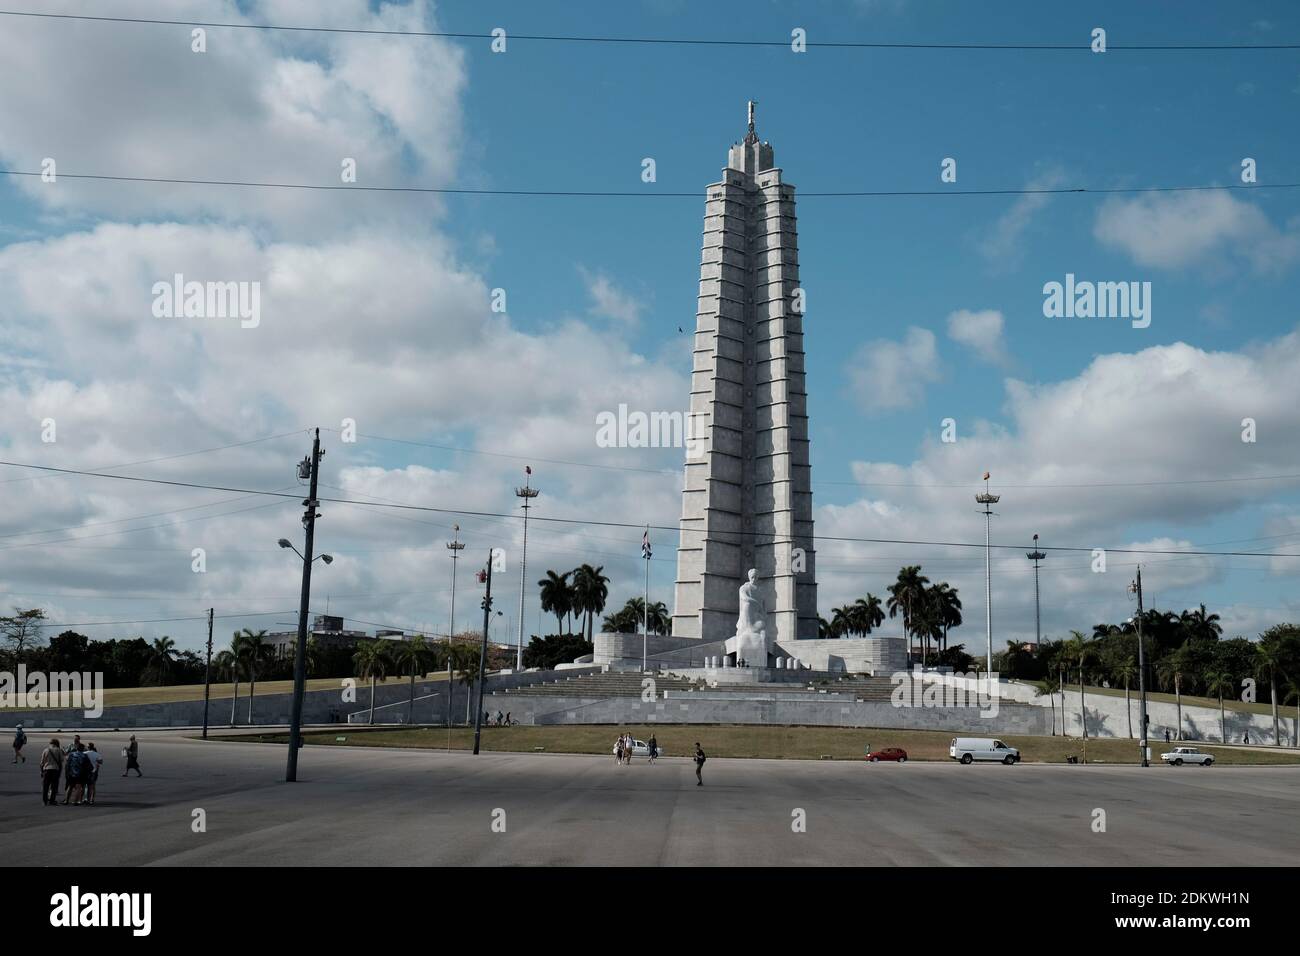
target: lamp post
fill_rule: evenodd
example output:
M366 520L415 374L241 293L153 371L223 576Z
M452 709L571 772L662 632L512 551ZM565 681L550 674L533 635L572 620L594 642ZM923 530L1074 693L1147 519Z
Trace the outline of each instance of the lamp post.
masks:
M213 632L214 609L210 607L207 615L208 623L208 633L206 649L204 680L204 707L202 739L206 740L208 736L208 722L210 687L210 678Z
M493 559L490 551L485 569L478 573L479 582L486 584L486 591L482 603L484 614L483 634L480 653L479 667L477 677L478 693L474 716L475 730L473 754L478 755L480 751L480 743L483 699L485 687L485 674L487 651L492 607L491 588Z
M1135 580L1129 585L1129 591L1136 594L1138 610L1136 617L1139 659L1140 713L1140 766L1149 767L1147 734L1148 726L1145 675L1144 645L1142 632L1143 598L1140 565L1138 565Z
M643 644L642 671L645 672L647 665L648 619L649 604L648 599L648 589L650 562L652 552L648 533L649 529L648 524L643 537L642 553L645 563L645 586L643 602Z
M1033 534L1034 550L1025 556L1034 562L1035 588L1036 630L1035 653L1039 650L1041 643L1041 622L1039 592L1039 562L1047 556L1038 549L1039 534Z
M986 518L986 630L987 652L987 673L992 674L991 600L991 580L990 535L992 513L990 506L1000 501L1000 496L991 494L988 490L989 472L985 472L983 477L986 483L986 487L984 492L975 496L977 503L984 505L983 513Z
M455 632L455 604L456 582L456 564L458 560L460 551L466 547L465 543L457 541L454 533L452 541L446 543L446 547L450 552L453 564L451 587L451 597L449 639L454 638ZM455 524L453 529L455 533L459 533L459 525Z
M522 641L524 626L524 611L528 512L531 500L539 495L539 490L531 488L530 484L531 476L531 467L526 465L526 485L522 488L516 487L515 494L522 499L522 508L524 513L523 530L523 544L521 562L519 608L518 642L516 670L522 670Z
M279 539L280 547L292 549L302 557L303 565L298 630L295 652L294 689L291 710L289 749L287 761L286 782L295 782L298 750L301 745L301 728L303 701L305 688L305 666L312 558L315 519L318 515L317 489L320 458L325 454L320 446L319 429L315 429L312 454L298 464L298 480L309 480L309 496L304 502L305 510L302 521L305 532L305 552L299 553L287 539ZM323 555L327 564L333 560L329 555Z

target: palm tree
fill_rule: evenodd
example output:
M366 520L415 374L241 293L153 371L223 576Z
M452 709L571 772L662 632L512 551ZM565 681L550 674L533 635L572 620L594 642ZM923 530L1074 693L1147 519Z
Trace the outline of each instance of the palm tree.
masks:
M227 663L227 676L233 678L234 686L230 724L231 728L236 726L236 711L240 678L246 666L246 654L244 648L244 636L237 631L233 633L230 649L218 657L229 655Z
M394 649L395 662L402 668L409 668L410 680L410 692L408 712L408 725L413 723L416 677L418 672L422 672L430 657L430 648L423 635L418 635L411 640L398 643Z
M168 635L154 639L151 650L151 665L158 677L160 685L165 684L166 680L170 673L170 668L173 658L176 654L175 643Z
M890 595L887 605L891 619L900 613L903 615L905 632L909 639L909 655L911 647L911 620L913 612L921 607L924 601L929 579L920 574L920 565L902 567L898 574L897 580L886 589Z
M585 628L586 639L591 642L595 616L603 611L608 594L609 578L603 575L603 566L594 567L585 563L572 572L574 580L573 588L575 597L573 604L575 609L582 612L586 621Z
M357 669L357 676L370 681L370 706L368 724L374 724L375 691L377 679L386 677L390 663L385 641L377 640L364 641L359 644L353 656L354 663Z
M1132 711L1130 701L1130 684L1137 674L1137 663L1131 655L1123 658L1112 667L1112 675L1115 679L1123 681L1125 691L1126 711L1128 722L1128 738L1133 739L1132 726Z
M469 723L471 715L471 706L473 702L473 686L478 676L479 666L479 653L473 647L461 647L458 668L461 672L459 682L467 687L467 698L466 723Z
M1187 662L1186 644L1162 658L1156 666L1156 670L1162 681L1167 685L1172 682L1175 691L1177 712L1177 722L1176 739L1181 740L1182 725L1181 718L1181 682Z
M838 638L854 631L853 608L850 604L832 609L832 617L830 625L832 636Z
M1071 634L1071 639L1065 642L1064 653L1070 659L1078 662L1080 699L1080 711L1083 739L1087 739L1086 716L1086 703L1084 685L1086 663L1095 658L1095 650L1090 641L1089 637L1080 631L1074 630Z
M639 633L645 618L646 607L644 599L639 596L628 598L621 613L626 616L626 620L633 624L632 633Z
M225 679L233 679L235 683L235 692L232 699L231 727L235 726L235 707L238 697L238 684L240 669L240 662L232 650L226 649L219 652L213 659L213 664L219 674Z
M323 660L323 650L314 635L310 635L307 640L305 651L305 663L307 674L314 676L319 670Z
M853 618L856 624L856 632L864 636L883 624L885 617L884 608L880 599L869 593L863 598L858 598L853 604Z
M1226 725L1223 700L1225 691L1230 694L1236 690L1234 679L1226 671L1212 671L1204 674L1207 692L1217 695L1219 703L1222 742L1227 743Z
M648 610L648 618L651 633L658 635L667 635L671 627L671 618L664 602L658 601L651 604Z
M1217 639L1222 633L1222 628L1219 623L1221 617L1216 614L1207 614L1206 604L1201 603L1198 610L1189 612L1184 610L1180 620L1190 637L1200 638L1212 641Z
M452 725L452 705L454 701L454 673L459 664L458 647L449 639L438 647L437 653L441 662L447 670L447 726L449 730Z
M270 647L265 643L266 631L262 630L255 633L248 628L243 628L242 633L242 645L250 682L247 722L250 726L253 721L253 697L255 689L255 684L259 666L266 660Z
M1056 736L1056 717L1055 694L1059 686L1059 679L1048 673L1043 680L1043 685L1039 693L1048 695L1052 716L1052 736ZM1064 736L1064 716L1062 713L1062 736Z
M1289 703L1294 699L1296 703L1296 718L1292 736L1292 745L1300 745L1300 682L1293 678L1287 678L1283 688L1285 692L1284 703Z
M927 591L920 605L912 609L912 630L922 642L922 660L926 659L928 652L928 644L933 639L937 644L943 635L943 628L940 609Z
M1261 639L1255 646L1255 677L1262 680L1265 676L1269 680L1275 747L1280 745L1277 691L1277 675L1282 669L1283 659L1281 641L1269 639L1273 629L1261 635Z
M944 651L948 646L948 632L950 628L960 626L963 622L962 613L962 604L959 598L957 589L950 586L945 582L940 582L929 590L938 608L942 625L942 638Z
M825 618L819 615L818 618L818 635L819 639L829 639L835 636L832 626Z
M546 578L539 580L541 608L544 612L556 614L559 634L565 633L564 620L573 608L573 591L568 579L572 571L560 575L549 569Z

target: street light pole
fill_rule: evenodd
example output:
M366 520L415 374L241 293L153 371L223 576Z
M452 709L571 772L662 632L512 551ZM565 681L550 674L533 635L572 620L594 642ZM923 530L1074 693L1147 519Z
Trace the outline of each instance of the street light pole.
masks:
M1041 640L1041 621L1039 591L1039 562L1047 556L1039 550L1037 543L1039 538L1039 534L1033 534L1034 550L1025 556L1034 562L1035 587L1036 631L1035 651L1040 650Z
M647 526L643 539L643 546L642 551L645 562L645 586L643 602L643 645L642 672L645 672L647 665L648 620L649 605L648 600L648 588L650 564L652 553L648 534L649 526Z
M204 708L202 738L206 740L208 736L208 722L210 687L210 674L213 632L214 609L210 608L208 612L208 633L206 651L204 687Z
M1148 726L1145 673L1144 645L1142 629L1143 599L1140 566L1138 564L1136 578L1128 590L1137 596L1138 609L1136 618L1137 628L1139 659L1140 711L1140 766L1149 767L1147 734Z
M517 655L516 670L522 670L522 640L524 628L524 611L527 541L528 513L531 500L539 495L539 489L532 489L530 485L531 475L531 467L526 465L526 485L522 488L516 487L515 495L523 500L522 506L524 514L523 529L523 542L520 578L519 617Z
M990 506L1000 500L1000 496L991 494L988 490L989 472L984 472L984 478L986 485L985 492L975 496L976 502L984 505L983 513L986 518L986 631L987 653L987 673L992 675L991 595L991 562L990 539L991 519L992 513Z
M477 704L475 708L475 730L473 754L477 755L480 751L480 743L486 660L492 604L491 589L493 557L490 550L485 572L479 572L486 584L486 590L482 604L484 612L483 634L477 679L478 687Z
M310 586L315 520L318 515L317 485L320 459L323 454L320 445L319 429L315 429L311 459L304 459L299 465L299 478L310 478L308 498L303 502L305 509L303 520L305 531L305 542L299 615L294 668L294 689L291 710L291 722L286 777L286 782L296 782L298 749L301 745L301 726L305 685L307 626L309 610Z

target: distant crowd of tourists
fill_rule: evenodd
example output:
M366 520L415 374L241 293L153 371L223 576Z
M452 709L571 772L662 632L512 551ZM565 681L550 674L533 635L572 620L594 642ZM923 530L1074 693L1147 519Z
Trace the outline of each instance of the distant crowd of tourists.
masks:
M62 779L63 805L95 805L98 778L104 761L94 742L83 743L78 733L65 749L58 738L51 738L48 745L41 753L38 766L41 777L43 803L48 806L59 805L60 783ZM126 768L122 774L125 778L132 769L141 777L138 742L132 734L127 746L123 748L122 755L126 760ZM26 763L26 758L22 751L28 740L21 723L16 726L13 743L14 757L12 763Z

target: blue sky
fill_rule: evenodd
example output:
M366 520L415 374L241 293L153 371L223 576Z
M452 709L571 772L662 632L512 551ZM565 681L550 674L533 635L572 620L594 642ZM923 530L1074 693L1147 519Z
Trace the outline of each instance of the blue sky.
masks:
M0 109L0 162L30 170L51 154L67 172L299 182L332 182L341 155L360 156L361 183L698 194L702 198L298 195L220 188L0 181L0 385L7 393L0 433L7 459L76 468L137 461L356 418L361 433L466 449L469 453L367 439L349 446L327 431L326 479L350 495L477 511L510 512L524 461L544 489L536 515L674 524L680 453L595 447L593 415L623 402L643 410L685 408L705 184L717 180L750 100L798 201L817 532L826 536L981 541L972 496L985 468L1005 491L995 541L1170 550L1230 540L1241 550L1300 550L1296 482L1270 478L1296 472L1300 189L1106 196L817 198L819 190L940 190L940 161L956 158L959 190L1237 184L1243 156L1256 160L1260 185L1299 181L1300 58L1295 51L1213 52L862 50L511 41L499 56L485 42L210 30L208 54L191 54L181 28L3 18L0 37L31 95ZM798 26L814 41L1083 44L1102 26L1111 45L1300 42L1300 16L1291 4L1144 4L786 3L464 4L224 4L190 1L170 17L474 33L784 39ZM128 517L224 499L187 492L145 493L84 478L25 481L1 530L24 547L0 554L5 604L45 605L60 622L161 618L210 603L249 609L294 607L294 575L272 542L297 526L292 505L177 524ZM321 537L341 557L318 587L359 620L444 629L448 515L399 516L337 506ZM1153 559L1144 575L1160 606L1208 603L1242 634L1297 615L1294 559ZM899 564L915 561L964 589L970 621L959 638L982 649L982 555L960 549L838 543L821 551L821 609L886 586ZM150 325L139 309L151 281L173 273L264 282L267 307L262 330ZM1125 615L1131 557L1098 576L1084 555L1058 556L1044 582L1048 633ZM529 567L606 563L617 603L639 590L638 531L531 526ZM286 486L305 441L293 440L130 469L132 474L263 488ZM1152 283L1152 324L1044 318L1042 286L1065 278ZM1023 556L1007 551L994 591L995 639L1033 631ZM503 545L511 555L503 606L517 604L517 521L461 520L475 546ZM112 521L123 533L44 549L32 531ZM674 540L658 531L651 586L670 607ZM196 646L200 625L134 627ZM979 317L993 329L983 355L959 334ZM36 438L46 415L70 423L53 447ZM491 288L508 291L506 317L484 309ZM192 547L211 552L204 575L190 572ZM957 419L958 442L938 442L943 418ZM157 15L155 4L123 3L123 16ZM1258 442L1240 441L1242 418L1258 419ZM641 183L642 158L655 158L657 183Z

